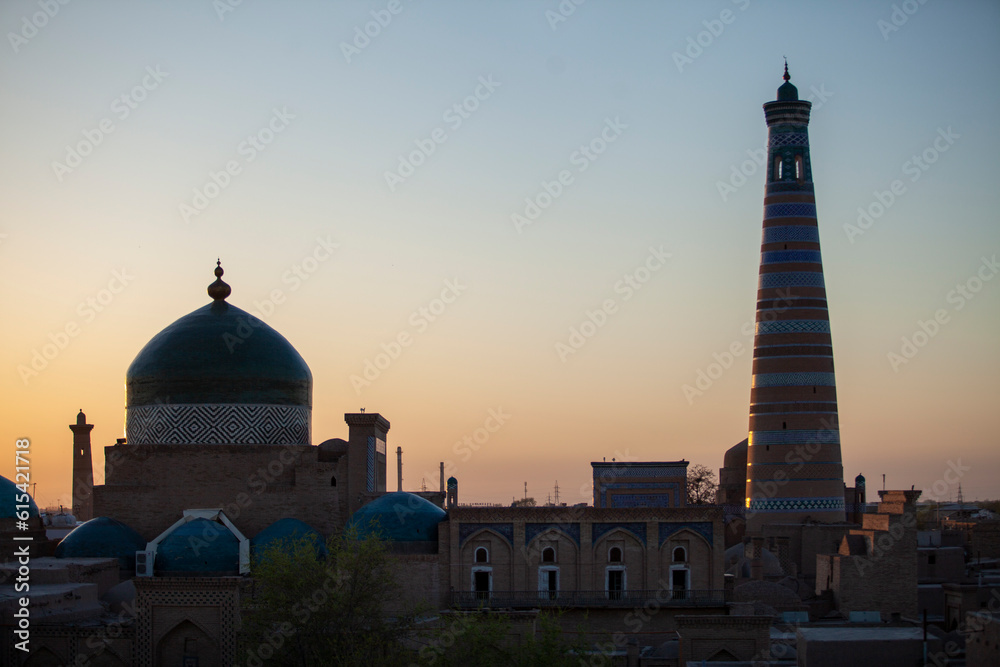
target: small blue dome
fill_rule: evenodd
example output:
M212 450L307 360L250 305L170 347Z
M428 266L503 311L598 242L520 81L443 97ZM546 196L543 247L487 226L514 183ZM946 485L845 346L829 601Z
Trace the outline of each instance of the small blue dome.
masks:
M251 553L256 558L269 547L283 543L287 544L304 538L309 540L313 545L318 556L325 557L327 553L324 540L321 534L311 526L300 520L293 518L284 518L275 522L263 530L250 540L251 544Z
M135 552L144 550L147 544L146 540L128 525L108 517L97 517L78 526L65 537L56 547L55 556L59 558L80 557L114 557L119 559L121 569L135 570Z
M348 528L357 527L359 537L364 538L374 533L387 540L395 542L434 541L438 540L437 525L448 516L446 512L427 500L414 494L405 492L393 492L385 495L364 506L355 512L348 523Z
M860 487L861 486L865 486L865 481L866 481L863 475L859 474L855 479L855 482L856 486Z
M154 567L157 573L210 573L239 572L239 539L223 524L203 518L196 518L180 526L166 537L158 546Z
M4 477L0 476L0 518L14 519L18 510L16 506L17 505L26 503L16 502L23 492L10 480ZM39 510L33 499L28 496L28 512L29 518L39 517Z

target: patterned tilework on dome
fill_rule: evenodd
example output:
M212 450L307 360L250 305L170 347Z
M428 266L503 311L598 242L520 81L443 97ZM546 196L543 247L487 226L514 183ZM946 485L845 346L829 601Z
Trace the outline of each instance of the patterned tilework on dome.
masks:
M746 523L747 534L758 533L772 512L782 514L774 520L792 523L805 518L826 522L843 521L843 475L830 328L823 271L808 136L811 102L800 100L787 72L776 99L763 105L768 131L768 152L750 405L745 501L756 499ZM791 447L808 446L811 460L824 462L822 466L800 465L785 458Z
M310 444L310 409L299 406L239 404L219 405L176 405L163 404L133 407L127 411L126 428L130 444Z
M312 374L304 360L288 341L270 326L225 300L232 291L221 279L222 268L216 267L217 281L208 287L214 301L180 318L159 332L139 352L126 372L126 438L130 444L309 444L312 397Z

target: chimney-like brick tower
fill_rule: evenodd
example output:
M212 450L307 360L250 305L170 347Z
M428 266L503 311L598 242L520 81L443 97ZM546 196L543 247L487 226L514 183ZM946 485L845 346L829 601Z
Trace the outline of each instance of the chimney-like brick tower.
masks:
M768 130L768 156L754 346L753 375L750 401L746 496L746 534L757 533L765 523L798 523L807 519L823 522L845 522L844 486L830 327L820 248L808 139L811 102L799 100L796 87L791 84L786 62L783 85L778 88L777 100L763 104Z
M73 472L72 495L72 513L80 521L87 521L93 518L93 476L91 446L91 432L94 426L86 423L86 417L81 408L76 423L69 426L73 434Z
M348 445L349 451L348 492L348 516L365 504L386 492L386 477L387 433L390 428L390 422L377 413L362 413L345 413L345 420L349 427Z

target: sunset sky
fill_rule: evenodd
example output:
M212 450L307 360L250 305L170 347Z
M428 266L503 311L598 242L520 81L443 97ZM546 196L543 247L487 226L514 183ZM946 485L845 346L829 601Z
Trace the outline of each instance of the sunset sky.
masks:
M507 502L525 492L543 502L558 479L562 502L590 501L590 461L684 459L719 469L725 449L746 437L763 192L764 102L775 98L785 55L801 98L812 100L811 149L837 374L845 479L864 473L871 488L915 488L951 500L956 470L966 499L1000 497L1000 186L1000 5L994 2L598 2L484 2L387 0L338 2L70 2L13 0L0 4L0 138L0 278L3 289L1 475L14 477L14 440L31 438L31 473L40 506L70 502L72 422L81 407L94 425L95 479L103 480L103 447L124 436L124 371L146 342L174 320L205 304L217 256L234 291L228 302L261 316L297 348L314 373L313 443L347 435L344 412L379 412L392 422L388 446L404 448L404 488L436 487L438 461L449 461L464 502Z

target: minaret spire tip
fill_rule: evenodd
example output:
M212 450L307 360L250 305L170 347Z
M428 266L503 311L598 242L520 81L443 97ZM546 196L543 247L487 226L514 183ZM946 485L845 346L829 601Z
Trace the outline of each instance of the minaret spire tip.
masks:
M784 57L784 71L783 78L786 82L790 80L790 77L788 69L787 57Z

